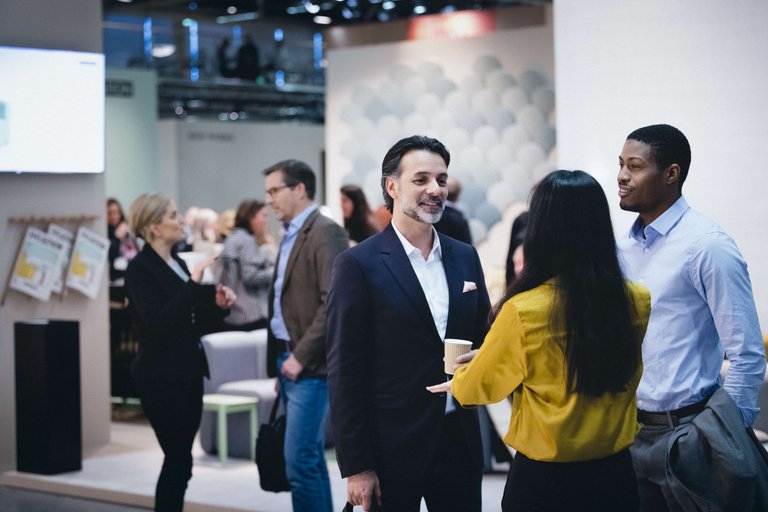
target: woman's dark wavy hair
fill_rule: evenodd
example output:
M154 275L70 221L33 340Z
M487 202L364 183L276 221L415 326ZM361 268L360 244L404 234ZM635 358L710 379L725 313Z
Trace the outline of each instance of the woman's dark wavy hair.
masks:
M554 328L564 324L566 329L564 348L568 390L594 396L624 390L640 364L637 335L632 324L634 305L619 264L608 204L602 188L593 177L582 171L559 170L549 174L535 186L531 200L528 224L523 246L525 261L521 275L511 285L494 309L493 317L497 316L504 303L517 294L534 288L555 277L557 290L551 316Z
M245 229L249 234L253 234L250 222L255 215L266 206L265 203L255 200L243 200L239 205L235 216L234 227Z
M350 238L359 243L369 237L376 233L376 229L370 223L371 211L363 190L359 187L354 185L345 185L340 188L341 193L351 201L353 206L350 218L344 218L344 227L348 231Z

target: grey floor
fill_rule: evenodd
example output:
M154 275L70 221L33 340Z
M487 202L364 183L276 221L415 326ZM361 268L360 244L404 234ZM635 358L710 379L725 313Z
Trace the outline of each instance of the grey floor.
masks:
M17 489L0 485L0 512L146 512L147 509L137 508L111 504L95 501L91 501L59 495Z
M128 414L111 424L111 443L85 454L82 471L47 476L27 474L10 471L0 474L0 512L96 512L137 512L151 508L154 487L162 460L162 454L152 431L145 421L132 421L130 411L122 411ZM197 442L192 452L195 460L194 474L187 492L187 506L191 511L200 512L240 510L244 512L284 512L291 509L289 493L268 493L259 488L257 467L248 459L232 459L223 467L216 456L204 453ZM486 475L483 480L483 511L498 511L506 476L506 471ZM341 479L334 455L330 450L327 455L334 504L343 503L346 496L346 482Z

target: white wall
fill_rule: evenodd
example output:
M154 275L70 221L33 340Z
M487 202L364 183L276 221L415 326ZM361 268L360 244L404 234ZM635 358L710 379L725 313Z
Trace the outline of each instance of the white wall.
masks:
M101 292L93 301L73 291L61 303L56 296L48 303L39 302L13 291L9 292L5 305L0 307L0 425L0 470L14 469L16 464L15 391L13 323L36 317L79 320L80 324L80 351L83 443L86 448L106 443L109 438L110 407L109 392L109 344L107 290L105 278ZM103 175L24 175L2 174L0 178L0 274L3 285L13 263L22 231L15 225L8 222L8 217L36 215L98 215L100 219L88 225L99 232L106 232L105 214L105 181ZM0 7L0 45L37 47L93 52L101 52L101 3L94 0L25 0L16 2L4 1Z
M159 191L160 187L157 168L157 80L155 71L125 69L127 70L107 69L107 80L118 80L131 82L134 94L130 97L107 97L105 104L106 130L106 195L117 198L126 210L131 201L141 193Z
M553 95L552 85L554 66L552 26L548 18L540 23L466 39L405 41L332 50L328 53L326 136L328 170L327 189L333 214L340 219L339 186L346 184L361 185L373 209L383 202L380 185L381 162L388 149L400 138L423 133L441 140L452 154L448 173L462 181L463 189L460 204L468 218L474 242L477 246L492 298L500 297L504 286L504 270L512 220L524 208L528 193L535 180L553 169L554 157L553 101L537 101ZM542 82L531 80L534 71Z
M683 192L691 205L716 221L735 239L748 262L763 332L768 332L768 202L765 198L768 180L761 157L768 135L768 30L768 3L763 0L680 0L673 2L662 0L582 0L577 2L555 1L554 12L559 167L571 169L580 168L593 173L604 186L613 209L612 214L618 233L625 233L635 216L618 208L616 179L618 155L626 137L634 128L657 123L670 123L683 131L692 145L692 164Z
M158 178L159 184L158 186L160 193L164 194L177 200L178 196L178 156L177 152L178 142L178 131L177 127L178 121L171 119L157 120L156 128L157 132L157 162L156 167L159 174Z
M263 170L284 159L296 159L305 161L321 179L321 156L324 145L324 127L320 125L281 123L225 123L214 121L189 122L162 121L160 130L162 145L158 147L162 164L160 181L166 188L176 187L176 197L181 210L193 205L210 207L218 211L236 207L241 200L248 198L263 200L265 195ZM317 201L322 202L323 180L319 179Z

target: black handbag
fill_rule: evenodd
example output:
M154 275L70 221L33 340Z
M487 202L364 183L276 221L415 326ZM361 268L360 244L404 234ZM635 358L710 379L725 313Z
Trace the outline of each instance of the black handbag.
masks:
M371 505L370 512L377 512L381 510L375 498L375 496L372 500ZM342 512L354 512L354 506L348 502L347 502Z
M382 507L378 505L374 492L371 497L371 507L368 512L381 512ZM354 505L347 501L344 508L341 512L354 512Z
M261 488L266 491L277 492L290 491L291 488L286 476L284 450L286 423L286 418L284 414L276 418L280 400L279 392L270 415L269 422L261 425L256 443L255 460L259 474Z

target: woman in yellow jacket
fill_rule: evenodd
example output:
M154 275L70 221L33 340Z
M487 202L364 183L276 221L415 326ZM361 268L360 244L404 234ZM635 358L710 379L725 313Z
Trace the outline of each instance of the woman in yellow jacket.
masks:
M450 391L463 406L498 402L513 392L513 411L505 442L517 450L507 481L502 502L503 511L637 511L639 504L637 485L628 448L633 442L637 431L636 390L642 372L641 345L650 312L650 296L646 288L625 281L619 265L607 201L599 182L583 171L558 171L549 174L536 187L531 202L529 223L524 243L525 263L520 277L513 283L495 309L493 324L481 348L464 357L472 362L458 369L451 382L427 388L433 392Z

